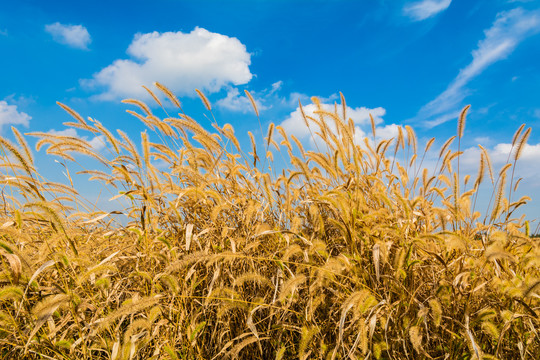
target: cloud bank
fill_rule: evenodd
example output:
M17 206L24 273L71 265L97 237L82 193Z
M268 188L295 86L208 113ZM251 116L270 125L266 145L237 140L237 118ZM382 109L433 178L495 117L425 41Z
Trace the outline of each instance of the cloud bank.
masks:
M45 26L45 31L51 34L54 40L59 43L67 45L71 47L86 50L91 41L91 38L89 33L85 27L81 25L65 25L58 22Z
M216 92L228 85L240 85L249 82L253 76L249 68L251 61L245 45L235 38L211 32L205 29L196 27L191 33L174 32L137 34L128 48L127 53L132 59L118 59L97 73L89 80L82 80L82 84L89 88L105 89L97 98L103 100L114 100L127 97L147 98L146 91L140 87L143 85L149 86L156 81L162 83L172 91L184 95L195 95L194 89L197 88L208 93Z

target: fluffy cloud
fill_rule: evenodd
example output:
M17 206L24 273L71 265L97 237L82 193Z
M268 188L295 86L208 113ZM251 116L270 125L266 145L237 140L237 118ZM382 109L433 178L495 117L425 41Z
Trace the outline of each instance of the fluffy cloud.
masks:
M58 22L45 26L45 30L52 35L53 38L56 42L70 46L74 48L83 49L88 49L88 45L90 44L91 40L90 34L84 26L80 25L65 25Z
M2 100L0 102L0 132L3 125L11 124L16 125L18 124L23 126L28 127L31 116L23 112L19 112L16 105L9 105L6 101Z
M230 87L227 91L226 97L217 101L217 105L222 108L230 111L246 113L254 110L251 102L246 95L241 95L238 89L234 87ZM260 112L269 108L263 104L259 97L252 93L258 110Z
M89 140L87 136L80 136L74 128L69 128L64 130L56 130L52 129L47 132L52 135L65 136L73 137L82 139L88 142L95 151L99 151L106 147L106 141L105 136L101 135L96 136Z
M493 25L485 31L485 38L478 43L478 47L472 53L472 60L465 68L461 69L458 75L450 84L445 91L436 98L421 108L417 118L428 119L424 124L428 127L433 127L452 119L456 118L459 112L459 106L468 93L466 86L472 79L480 74L492 64L508 57L521 42L528 37L540 32L540 10L526 11L520 8L499 13Z
M420 21L434 16L442 11L446 10L450 5L452 0L423 0L404 5L403 13L415 21Z
M290 93L287 97L280 94L283 83L281 80L272 84L270 88L264 89L260 91L250 91L250 93L254 99L259 112L273 108L279 107L288 109L293 108L298 105L298 101L306 102L310 100L307 95L295 92ZM222 108L231 111L246 113L254 111L250 100L235 87L228 87L226 97L217 101L217 105ZM338 99L336 95L334 95L330 98L322 100L322 101Z
M105 88L104 92L97 96L101 100L112 100L125 97L147 98L147 94L141 85L148 86L156 81L162 83L175 93L194 95L195 88L211 93L231 84L238 85L248 83L253 76L249 70L250 56L245 47L238 39L215 33L197 27L191 33L174 32L137 34L128 48L127 52L131 59L119 59L97 73L89 80L82 80L82 84L91 88Z
M525 180L521 186L527 189L528 195L534 195L531 189L540 187L540 169L537 165L540 154L540 144L525 144L520 157L516 164L514 177L514 181L521 177ZM497 177L500 169L509 161L513 164L512 151L515 151L510 143L499 143L491 147L486 147L493 167L495 177ZM463 155L459 158L462 165L463 173L472 175L473 177L477 174L480 158L480 151L478 147L472 147L465 150ZM512 171L512 167L507 174L510 175ZM538 201L537 197L535 200Z
M530 163L535 167L537 167L537 162L540 157L540 144L533 145L525 144L522 151L518 162ZM491 155L494 161L501 163L505 162L512 150L512 145L508 143L500 143L495 146L492 151Z
M347 118L351 118L355 124L355 139L359 144L366 135L365 129L371 129L371 124L369 115L372 115L376 124L383 124L382 117L386 114L386 110L381 107L371 109L364 107L352 108L347 106ZM289 115L289 117L280 124L288 134L292 134L301 140L309 140L311 145L314 145L311 137L311 133L315 134L318 130L312 122L313 127L311 130L307 127L303 118L299 107ZM378 137L391 138L397 134L397 125L390 125L377 127ZM318 107L314 104L310 104L303 107L305 115L318 119L319 115L315 113ZM322 103L321 106L324 111L333 112L336 110L333 104ZM334 122L329 120L328 125L331 130L336 132ZM341 114L341 107L338 107L338 113Z

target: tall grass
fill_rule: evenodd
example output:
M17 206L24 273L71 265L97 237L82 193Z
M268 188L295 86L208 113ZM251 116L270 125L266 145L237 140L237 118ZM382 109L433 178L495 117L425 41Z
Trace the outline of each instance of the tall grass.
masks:
M21 134L14 130L18 145L1 138L3 181L0 241L2 264L0 296L0 357L7 359L213 359L232 358L261 359L537 359L540 354L539 329L540 250L538 240L529 236L528 223L511 215L527 198L511 201L504 194L507 187L517 185L506 175L514 161L495 173L486 151L482 153L477 179L468 191L461 191L469 177L458 176L461 150L452 151L449 140L441 150L435 173L421 167L433 140L419 153L413 128L399 129L399 137L390 140L366 139L358 143L353 122L347 118L344 97L342 108L330 113L320 107L315 117L303 115L319 151L306 151L299 140L272 123L263 142L254 138L250 150L243 149L231 126L214 124L212 133L182 111L179 100L161 84L158 88L180 109L178 117L159 118L146 104L130 98L124 102L137 108L129 111L149 128L136 143L122 131L112 132L93 118L86 120L67 106L59 104L76 120L66 124L106 140L108 151L97 152L88 141L73 137L38 133L37 149L44 147L69 169L80 154L94 158L103 168L81 171L110 188L129 205L121 211L129 218L127 225L117 224L113 213L95 212L70 184L50 183L35 171L32 154ZM495 194L485 220L473 207L486 170L490 175ZM514 140L516 161L529 133L521 128ZM285 170L274 164L274 153L288 160ZM458 141L463 135L467 107L460 118ZM206 109L211 112L211 102L198 90Z

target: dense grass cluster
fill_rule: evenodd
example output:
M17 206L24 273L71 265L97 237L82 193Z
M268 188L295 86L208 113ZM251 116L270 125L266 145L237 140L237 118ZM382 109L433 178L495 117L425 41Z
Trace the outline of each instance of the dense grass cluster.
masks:
M434 139L420 152L412 127L400 128L398 137L384 141L375 136L358 141L343 98L333 113L321 109L313 117L303 115L319 150L306 152L299 141L271 123L263 143L251 136L252 148L243 151L231 125L215 125L213 134L183 112L177 99L164 86L156 85L179 109L178 117L158 118L147 105L132 99L124 101L138 108L130 112L146 124L151 133L143 132L138 146L122 130L114 134L93 118L86 119L60 103L76 120L65 125L86 131L106 141L108 151L97 152L85 139L41 133L37 145L61 160L68 176L78 153L91 157L101 164L99 169L81 171L114 191L126 204L127 225L115 223L115 214L93 211L70 184L49 183L37 173L25 138L14 129L17 146L2 137L2 203L0 229L0 357L6 359L415 359L538 359L540 354L539 240L529 236L528 223L511 215L526 199L511 200L512 193L518 182L509 176L531 131L521 127L514 136L512 156L500 172L495 172L484 149L476 179L459 174L460 143L468 107L460 115L457 134L439 149L439 161L434 171L422 168L423 159ZM491 183L494 194L489 211L482 215L473 209L481 182ZM283 169L272 161L276 154L289 166ZM212 119L211 104L198 92ZM457 151L450 144L457 138Z

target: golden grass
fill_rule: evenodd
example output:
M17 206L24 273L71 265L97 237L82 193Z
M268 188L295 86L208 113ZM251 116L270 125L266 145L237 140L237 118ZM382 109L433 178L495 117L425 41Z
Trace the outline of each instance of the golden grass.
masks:
M400 128L398 138L374 142L375 138L356 144L353 123L347 119L345 100L341 94L342 107L330 113L319 108L316 118L302 115L322 150L306 151L298 139L272 123L267 129L264 158L252 133L250 153L243 151L231 125L218 126L214 135L188 116L158 118L140 100L125 100L145 112L145 116L129 111L148 127L137 144L120 130L117 137L95 120L86 121L67 106L59 104L78 121L73 126L105 137L111 151L106 155L96 152L85 140L39 133L38 146L48 146L47 152L70 160L83 153L100 161L104 168L80 171L118 192L112 197L124 199L128 224L117 224L112 213L97 212L70 186L47 182L34 170L31 153L22 135L13 131L23 151L1 138L4 191L0 227L0 358L11 359L365 359L536 359L540 353L540 250L538 240L530 237L528 222L510 217L527 199L512 202L504 196L506 187L518 186L505 175L521 154L531 130L516 132L514 160L503 167L495 181L487 151L482 148L479 171L472 189L462 191L464 181L453 169L462 152L451 150L452 137L441 147L435 173L420 167L435 139L429 141L423 154L417 154L417 140L412 127ZM496 194L483 222L473 207L487 167ZM284 170L272 164L274 149L290 160ZM158 87L178 108L181 102L160 83ZM457 139L463 136L467 106L459 120ZM212 108L203 93L197 92L209 112ZM255 100L247 93L258 117Z

